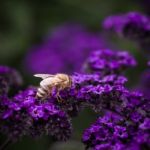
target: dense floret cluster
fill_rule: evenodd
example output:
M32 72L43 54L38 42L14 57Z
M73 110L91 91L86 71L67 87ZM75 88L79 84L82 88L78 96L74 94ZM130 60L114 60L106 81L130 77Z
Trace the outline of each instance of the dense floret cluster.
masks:
M100 73L105 75L110 74L115 74L113 73L119 74L123 72L126 68L128 68L136 66L136 62L133 56L126 51L116 51L108 49L102 49L95 51L91 53L90 57L87 60L87 62L85 68L86 70L91 72Z
M30 88L26 90L22 92L21 92L12 98L11 99L5 98L1 99L0 106L1 110L0 115L0 121L1 123L0 128L1 132L5 133L7 135L12 139L14 140L18 140L20 138L25 135L29 135L35 137L43 135L49 135L53 137L58 140L65 140L69 138L71 133L71 125L70 120L65 112L58 109L58 107L51 103L41 103L35 98L36 92L35 88Z
M8 94L8 92L10 89L11 88L17 88L22 85L22 78L20 74L15 69L5 66L0 66L0 96L5 94Z
M145 117L146 118L141 118L141 121L135 122L131 119L127 119L127 120L116 114L108 112L104 117L99 117L97 121L93 124L92 124L90 128L86 129L83 135L83 142L87 145L86 149L91 148L94 150L131 150L148 149L150 141L149 142L150 138L149 132L150 128L150 119Z

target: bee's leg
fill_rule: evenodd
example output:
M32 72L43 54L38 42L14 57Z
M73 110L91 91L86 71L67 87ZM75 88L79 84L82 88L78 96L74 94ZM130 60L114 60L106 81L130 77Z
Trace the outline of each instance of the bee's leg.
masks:
M64 102L64 101L60 95L61 94L59 94L62 89L63 88L58 88L57 90L56 97L58 102L60 103Z
M61 103L63 102L63 100L60 95L61 94L57 93L56 96L58 102Z

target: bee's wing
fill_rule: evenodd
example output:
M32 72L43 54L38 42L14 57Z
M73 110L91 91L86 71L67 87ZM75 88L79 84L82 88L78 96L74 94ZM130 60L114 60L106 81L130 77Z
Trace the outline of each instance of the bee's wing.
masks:
M54 75L48 74L36 74L33 76L38 77L44 79L51 77L54 77Z

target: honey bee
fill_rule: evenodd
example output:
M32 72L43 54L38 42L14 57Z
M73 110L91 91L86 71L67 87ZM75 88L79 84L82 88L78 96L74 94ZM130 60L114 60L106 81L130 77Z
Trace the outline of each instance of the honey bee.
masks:
M55 88L57 92L56 94L57 100L62 101L61 96L60 98L59 92L64 89L67 88L71 87L72 83L71 77L69 75L65 74L58 74L54 75L48 74L36 74L33 76L38 77L44 79L40 82L40 86L37 91L36 97L39 98L44 99L50 96L51 96L52 92L53 89Z

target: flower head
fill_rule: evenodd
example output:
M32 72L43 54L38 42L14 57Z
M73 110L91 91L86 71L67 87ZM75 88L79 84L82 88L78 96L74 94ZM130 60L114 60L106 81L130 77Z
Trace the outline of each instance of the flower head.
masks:
M67 114L63 111L58 108L58 107L51 103L40 103L35 97L36 93L36 89L31 88L17 94L14 98L10 99L3 99L1 103L1 108L3 108L1 112L0 113L0 119L1 123L0 127L0 131L8 136L13 140L17 140L23 136L26 135L34 136L35 137L43 135L49 135L53 137L58 140L65 140L70 137L71 131L71 125L70 120Z
M126 37L133 40L138 40L148 39L150 36L150 18L138 12L129 12L129 13L113 16L111 16L105 19L103 25L103 27L107 30L115 31L115 32L121 36Z
M138 124L138 125L133 124L127 120L123 118L123 117L113 113L108 112L110 113L106 113L105 116L97 118L99 119L87 129L85 131L82 139L87 148L91 148L95 150L101 150L105 149L116 150L125 150L127 149L131 150L135 149L139 150L143 148L148 148L150 147L149 140L150 136L148 132L149 132L147 128L145 128L141 129L142 126L145 126L143 124L147 124L146 127L148 124L148 120L145 120L145 121L142 125ZM142 130L145 129L147 130Z
M106 103L110 102L110 99L109 99L113 93L117 95L118 95L118 92L124 90L124 85L127 80L124 76L112 75L104 76L104 77L97 74L77 74L77 73L71 76L72 81L72 85L71 88L60 91L60 93L59 94L62 100L62 102L59 102L57 98L57 97L55 92L50 99L48 99L49 102L53 102L54 103L62 109L67 112L70 116L74 116L78 114L82 109L88 106L92 106L92 108L96 111L100 111L104 104L105 106L106 104Z
M88 31L82 26L77 24L68 24L70 23L59 26L53 29L50 35L44 40L42 44L32 47L27 55L25 59L25 63L28 70L33 73L59 73L57 72L71 73L75 71L79 71L81 68L82 64L88 55L90 51L95 50L93 49L103 48L105 44L103 40L96 34Z
M9 89L14 87L15 88L16 88L22 84L22 78L20 74L14 69L6 66L0 66L0 87L1 87L0 91L0 95L7 94L8 94Z
M91 53L91 54L87 60L86 65L86 70L92 72L94 72L106 75L109 74L120 73L124 70L129 67L134 67L136 64L136 62L133 56L128 53L129 52L123 51L115 51L108 49L101 49L103 50L98 50Z

